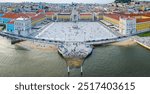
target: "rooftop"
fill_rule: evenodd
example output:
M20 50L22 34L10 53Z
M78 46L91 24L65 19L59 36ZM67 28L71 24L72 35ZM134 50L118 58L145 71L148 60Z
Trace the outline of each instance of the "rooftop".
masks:
M80 13L80 15L91 15L93 13Z
M44 18L45 16L45 14L37 14L30 19L35 20L37 20L41 18Z
M9 24L14 24L15 19L14 21L14 19L10 21Z
M21 17L26 18L32 17L36 14L34 13L14 13L8 12L10 13L6 13L1 17L5 18L9 18L14 19Z
M150 21L150 12L146 12L144 13L134 13L130 14L120 13L106 14L105 15L105 16L110 17L114 19L119 20L120 16L122 18L128 18L133 19L131 18L136 18L136 21L139 22L143 22Z
M2 17L4 18L8 18L15 19L19 17L29 17L25 14L21 13L5 13Z
M46 15L52 15L56 12L46 12Z
M15 19L17 20L27 20L29 18L25 18L20 17L20 18Z

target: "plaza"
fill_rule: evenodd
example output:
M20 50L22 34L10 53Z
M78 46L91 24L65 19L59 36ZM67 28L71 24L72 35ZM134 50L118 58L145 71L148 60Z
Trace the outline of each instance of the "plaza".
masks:
M116 38L118 36L116 36L106 28L102 26L102 25L97 22L75 22L77 23L73 22L53 22L40 32L36 37L37 38L52 40L60 41L75 42L81 42L95 40L108 39L112 38Z

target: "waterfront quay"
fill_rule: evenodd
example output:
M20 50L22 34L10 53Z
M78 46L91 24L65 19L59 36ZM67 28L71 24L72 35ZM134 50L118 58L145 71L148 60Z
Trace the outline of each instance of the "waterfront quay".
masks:
M126 47L116 45L110 45L114 42L127 40L130 38L133 43L132 37L140 33L147 32L150 30L150 17L149 2L141 2L134 1L129 4L125 3L116 3L114 2L106 4L95 4L73 3L68 4L38 3L31 3L27 2L21 3L0 3L0 35L8 38L11 40L5 39L0 39L0 68L0 76L71 76L79 76L78 73L84 76L141 76L150 75L150 62L150 55L149 51L135 44L131 46L127 45ZM135 39L137 43L144 46L148 48L150 47L150 37L143 37ZM80 73L79 71L75 72L73 68L80 68ZM103 44L109 44L108 46L103 46ZM66 75L66 71L68 71L68 75ZM24 47L26 49L21 49ZM26 47L31 46L33 47Z
M138 37L140 38L136 38L135 41L140 45L150 50L150 37Z
M58 48L59 53L60 53L64 56L62 57L69 58L77 58L84 59L85 58L92 53L93 47L91 45L87 45L84 43L76 42L72 43L73 42L69 43L66 43L62 45L59 45Z

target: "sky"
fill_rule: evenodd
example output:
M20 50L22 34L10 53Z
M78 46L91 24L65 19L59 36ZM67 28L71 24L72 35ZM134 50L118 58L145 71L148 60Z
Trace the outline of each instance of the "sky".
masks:
M116 0L0 0L0 2L27 2L25 1L30 2L41 2L54 3L73 3L71 2L80 3L97 3L104 4L113 2ZM150 0L138 0L141 1L150 1Z

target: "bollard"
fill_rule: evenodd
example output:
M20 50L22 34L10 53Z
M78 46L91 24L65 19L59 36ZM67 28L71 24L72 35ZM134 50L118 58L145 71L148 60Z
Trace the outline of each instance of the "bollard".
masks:
M70 75L70 69L68 65L68 78Z
M83 68L81 64L81 76L83 76Z

